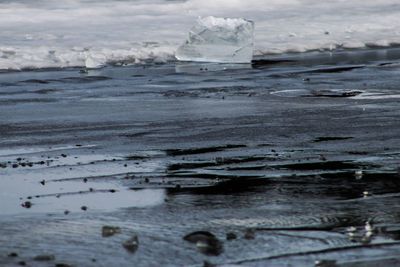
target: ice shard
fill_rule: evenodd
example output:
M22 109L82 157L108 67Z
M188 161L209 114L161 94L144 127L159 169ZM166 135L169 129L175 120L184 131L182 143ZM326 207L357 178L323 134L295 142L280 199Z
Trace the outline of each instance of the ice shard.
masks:
M229 63L250 63L253 55L254 37L254 22L240 18L219 18L210 16L203 18L199 18L196 25L190 30L188 40L177 49L175 56L178 60L183 61L210 62Z

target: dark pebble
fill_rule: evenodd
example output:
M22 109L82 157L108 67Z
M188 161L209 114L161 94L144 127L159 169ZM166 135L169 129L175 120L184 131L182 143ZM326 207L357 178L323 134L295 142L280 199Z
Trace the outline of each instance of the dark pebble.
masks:
M144 182L145 180L145 183L149 183L149 178L145 178Z
M195 244L200 252L206 255L212 256L216 256L220 255L223 251L223 245L221 241L214 235L211 233L207 231L197 231L189 234L183 237L184 240Z
M86 178L84 178L83 181L85 183L87 183L88 179Z
M53 255L37 255L39 256L35 256L34 259L36 261L51 261L55 260L55 256Z
M10 252L12 253L8 254L8 257L18 257L18 254L15 252Z
M226 234L226 240L232 240L237 239L237 235L235 233L231 232L230 232Z
M335 260L319 260L315 262L315 267L336 267L339 265L337 265Z
M61 154L61 156L65 158L66 157L68 156L65 154Z
M12 164L12 168L16 168L20 165L17 164Z
M56 262L55 267L73 267L71 265L63 263L57 263Z
M102 229L102 237L110 237L116 234L121 233L121 231L120 227L112 226L103 226Z
M26 266L26 262L24 261L19 261L18 264L22 266Z
M28 209L32 207L32 203L29 201L25 201L21 206Z
M138 249L139 243L137 235L136 235L131 238L123 242L122 245L125 249L131 253L134 253Z
M127 167L127 164L124 164L124 167Z
M69 210L65 210L64 213L66 215L67 215L71 212Z
M46 181L45 183L45 180L43 180L39 182L43 185L45 185Z
M82 206L81 209L81 210L86 211L88 208L86 206Z
M216 265L211 263L207 261L204 261L203 266L204 267L216 267Z
M244 238L248 240L254 239L255 238L255 234L254 230L250 229L247 229L244 235Z
M20 161L22 160L22 158L18 158L15 160Z
M110 190L109 191L109 192L114 193L117 191L113 189L112 189Z

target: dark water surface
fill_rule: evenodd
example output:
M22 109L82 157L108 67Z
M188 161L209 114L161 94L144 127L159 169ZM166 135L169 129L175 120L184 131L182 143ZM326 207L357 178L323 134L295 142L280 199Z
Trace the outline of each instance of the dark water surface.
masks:
M313 266L317 260L324 266L400 266L400 236L400 49L382 50L371 50L330 54L313 53L272 58L249 65L229 65L176 63L105 68L81 73L75 69L1 73L0 79L0 265L54 266L62 263L74 266L202 266L206 260L210 264L256 266ZM102 237L102 226L119 227L114 236ZM138 248L132 240L133 235L138 237ZM206 231L188 236L195 231Z

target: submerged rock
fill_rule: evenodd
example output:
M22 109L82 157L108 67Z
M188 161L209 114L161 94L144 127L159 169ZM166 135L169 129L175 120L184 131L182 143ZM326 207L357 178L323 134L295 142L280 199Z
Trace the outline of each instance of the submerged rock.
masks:
M220 255L223 251L223 244L216 236L209 232L205 231L196 231L185 236L182 238L186 241L196 244L196 246L201 253L212 256L216 256Z

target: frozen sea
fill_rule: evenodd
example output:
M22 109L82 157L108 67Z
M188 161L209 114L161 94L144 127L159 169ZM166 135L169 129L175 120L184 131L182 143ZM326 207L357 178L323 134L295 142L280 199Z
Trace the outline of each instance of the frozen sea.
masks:
M215 1L203 0L175 1L137 0L113 1L109 0L62 0L58 1L44 0L31 1L27 0L1 0L0 5L0 69L7 70L84 66L86 57L92 57L101 62L116 64L128 64L151 61L162 62L174 60L174 54L177 48L185 39L188 31L199 16L240 17L252 20L256 23L255 40L255 55L264 55L311 51L333 51L339 49L352 49L370 47L387 47L400 45L400 3L395 0L362 0L340 1L296 0L219 0Z

